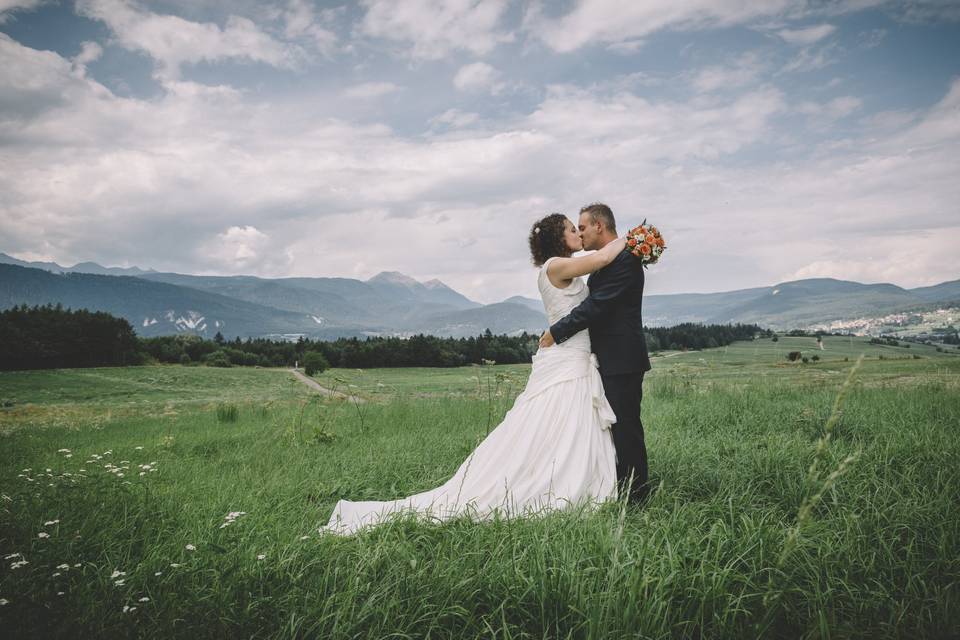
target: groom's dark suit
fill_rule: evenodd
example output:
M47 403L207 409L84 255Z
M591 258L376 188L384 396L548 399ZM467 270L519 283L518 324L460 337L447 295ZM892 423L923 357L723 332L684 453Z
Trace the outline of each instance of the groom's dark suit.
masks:
M644 373L651 369L642 323L642 299L644 284L644 270L640 260L624 251L609 265L592 274L588 280L589 296L566 316L549 328L556 343L561 343L583 329L589 329L592 348L597 357L606 397L618 418L612 432L617 455L617 475L622 488L632 475L631 501L641 501L647 494L648 467L640 409Z

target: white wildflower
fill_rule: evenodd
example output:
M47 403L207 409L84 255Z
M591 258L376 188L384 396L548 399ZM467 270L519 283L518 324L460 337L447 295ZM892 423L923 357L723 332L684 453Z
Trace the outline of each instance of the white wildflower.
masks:
M151 601L149 597L141 597L138 601L142 603Z
M158 571L154 573L154 576L158 576L162 575L162 571Z
M9 600L8 600L4 598L0 598L0 606L5 606L9 604Z
M8 560L19 557L22 557L22 554L18 553L7 554L3 559Z
M299 540L305 540L309 539L310 536L308 535L304 535L300 537Z
M60 572L54 572L51 577L55 577L54 578L59 576L62 575Z
M37 537L41 539L45 539L50 537L48 533L44 532L41 532L37 534Z
M189 551L195 551L196 549L196 547L192 544L188 544L184 547Z
M56 568L59 569L65 570L69 570L70 568L69 564L63 563L64 564L57 565Z
M257 560L264 560L266 556L265 554L260 554L256 556Z
M61 591L58 591L57 594L57 596L63 596L65 592Z
M115 569L111 575L111 579L115 579L121 576L125 576L127 572L122 572L118 570Z
M60 520L58 519L54 519L56 520L46 521L43 526L50 526L54 525L59 524Z
M115 586L119 587L125 585L125 581L126 580L122 579L114 582Z
M10 566L11 570L15 570L20 568L21 567L26 565L30 563L29 562L25 560L19 560L21 561L16 561L11 564Z
M139 446L135 447L135 450L143 450L144 447L142 446Z
M183 566L179 563L172 563L171 562L170 567L177 568L181 566Z
M79 563L78 563L74 564L75 569L76 568L78 568L82 565Z

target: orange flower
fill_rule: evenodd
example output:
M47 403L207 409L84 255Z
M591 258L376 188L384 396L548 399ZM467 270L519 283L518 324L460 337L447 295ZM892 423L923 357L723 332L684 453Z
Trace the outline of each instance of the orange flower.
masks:
M647 234L644 239L644 242L652 246L653 245L655 241L655 237L651 234Z
M645 244L641 244L638 248L643 255L650 255L651 251L651 247L649 245Z
M627 244L631 247L632 247L636 246L637 242L638 241L634 238L630 238L627 242Z
M665 243L662 237L656 237L656 242L659 247L664 248L665 244Z

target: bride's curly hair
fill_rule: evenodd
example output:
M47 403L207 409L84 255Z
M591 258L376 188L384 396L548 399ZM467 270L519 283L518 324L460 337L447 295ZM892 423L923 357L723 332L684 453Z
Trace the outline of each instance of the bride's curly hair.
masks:
M538 267L542 266L549 258L556 256L569 257L572 253L564 239L566 215L558 213L552 213L536 222L532 226L528 241L532 256L533 264Z

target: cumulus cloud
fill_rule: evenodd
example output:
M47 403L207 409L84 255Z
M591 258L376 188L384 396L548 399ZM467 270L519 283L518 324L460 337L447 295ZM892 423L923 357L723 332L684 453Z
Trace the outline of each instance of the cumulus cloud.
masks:
M776 32L782 39L791 44L798 45L810 45L828 36L836 30L835 26L828 24L822 24L798 29L782 29Z
M451 52L459 50L479 54L490 53L499 43L511 41L514 37L509 33L501 30L499 24L508 6L507 0L363 0L366 11L360 25L360 31L366 35L394 41L406 45L408 54L414 58L433 60L443 58Z
M496 93L501 85L498 80L500 74L495 68L488 64L483 62L477 62L465 65L458 70L453 79L453 84L458 90L465 91L487 91Z
M375 99L398 91L402 88L392 82L368 82L350 86L343 90L342 95L347 98L356 99Z
M692 83L695 89L700 92L711 92L721 89L736 89L753 83L767 67L756 52L747 52L736 58L731 64L723 66L717 65L711 65L701 69L693 76Z
M617 0L581 0L567 13L558 17L547 16L541 3L533 3L524 20L527 30L555 51L564 52L572 51L590 43L623 43L642 38L663 29L675 29L679 30L726 26L745 23L758 18L780 15L793 4L788 0L770 0L766 2L742 2L738 0L694 0L680 3L669 0L655 0L625 3Z
M949 85L938 103L897 118L845 120L847 144L826 148L831 136L803 140L813 125L830 128L834 120L863 112L858 96L792 103L780 89L743 78L740 89L684 100L652 93L630 82L555 85L498 120L457 102L435 110L426 135L379 122L339 119L319 114L310 102L169 78L162 94L149 100L119 97L81 72L75 59L26 47L0 33L0 210L4 250L70 263L86 259L185 272L367 277L381 270L399 270L420 278L438 277L477 300L491 302L519 293L536 296L535 278L524 242L531 221L553 210L572 214L587 201L608 201L624 225L650 218L669 234L670 254L649 278L649 292L722 290L769 283L798 274L838 274L842 268L866 277L890 253L891 238L872 230L899 228L909 219L911 245L894 259L905 271L895 282L920 284L955 278L960 265L948 248L960 240L955 203L960 201L960 80ZM783 120L790 121L796 147L782 154ZM737 256L729 253L729 228L738 229ZM734 58L719 68L750 67L750 62ZM401 250L381 251L398 237L405 238ZM773 145L774 153L758 160L754 152Z
M46 0L0 0L0 25L9 20L17 11L28 11L34 9L43 3Z
M280 42L259 29L253 21L244 17L230 16L223 27L213 23L193 22L174 15L163 15L144 10L127 0L77 0L77 13L103 22L112 30L118 44L132 51L142 51L154 59L158 65L157 72L163 80L175 80L179 78L182 64L205 61L212 62L233 59L261 62L277 67L293 68L303 53L295 47Z
M433 125L445 126L451 128L459 128L468 126L481 120L479 114L472 112L466 112L456 109L451 108L438 115L431 118L429 122Z

